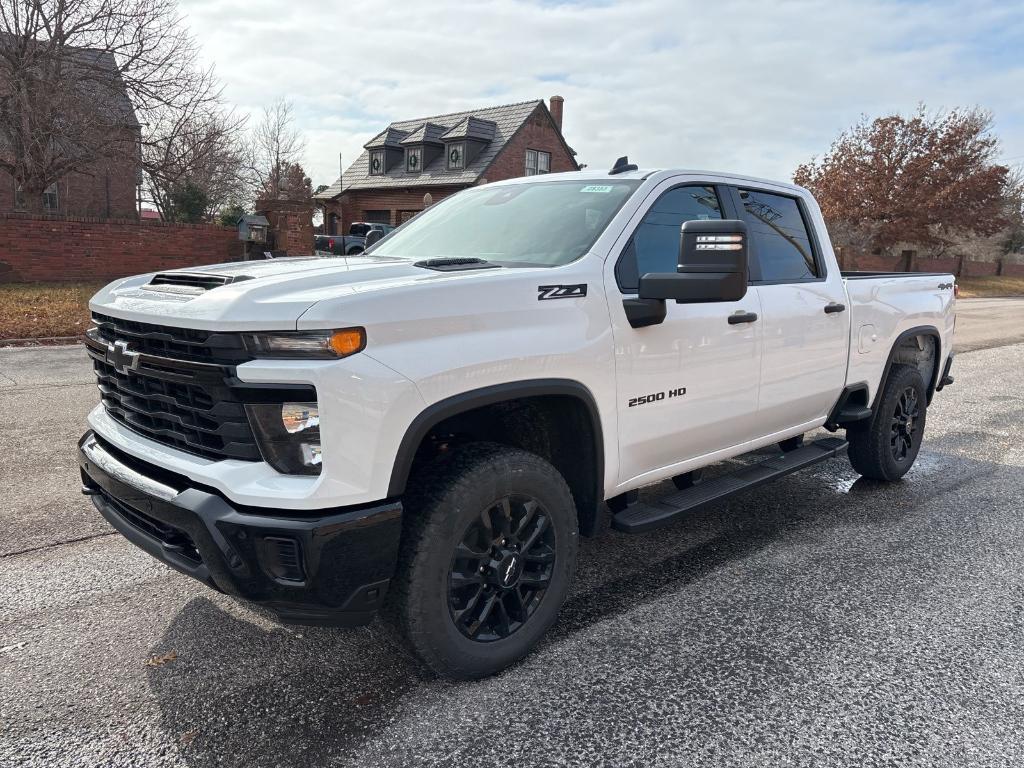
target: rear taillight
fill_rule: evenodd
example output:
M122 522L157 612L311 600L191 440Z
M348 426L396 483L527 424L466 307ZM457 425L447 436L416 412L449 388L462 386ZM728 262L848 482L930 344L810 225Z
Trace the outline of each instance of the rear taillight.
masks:
M334 241L335 240L331 239L328 242L328 246L329 250L333 251L334 247Z

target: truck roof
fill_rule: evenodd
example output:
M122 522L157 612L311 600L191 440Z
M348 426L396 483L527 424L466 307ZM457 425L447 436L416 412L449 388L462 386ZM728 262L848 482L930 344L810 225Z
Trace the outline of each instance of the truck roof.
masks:
M804 188L788 182L735 173L702 169L670 168L644 168L612 174L607 171L587 168L580 171L574 171L544 175L544 181L622 179L644 180L656 176L663 178L679 175L692 175L716 178L724 183L735 184L749 183L770 185L806 195L811 194ZM541 180L536 176L525 176L493 183L521 183Z

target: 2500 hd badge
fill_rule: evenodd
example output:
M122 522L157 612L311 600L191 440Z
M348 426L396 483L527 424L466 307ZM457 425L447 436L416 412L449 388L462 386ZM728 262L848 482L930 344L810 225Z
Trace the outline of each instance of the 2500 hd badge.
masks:
M674 389L668 390L667 395L664 391L647 395L630 398L628 402L628 407L633 407L663 400L667 398L679 397L685 395L687 391L685 387L680 387Z

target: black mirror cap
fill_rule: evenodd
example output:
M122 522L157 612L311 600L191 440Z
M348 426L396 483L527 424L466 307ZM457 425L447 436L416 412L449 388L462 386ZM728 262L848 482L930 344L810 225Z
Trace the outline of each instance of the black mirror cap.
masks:
M643 299L673 300L679 303L731 302L743 299L747 290L747 279L745 273L735 272L684 272L680 273L647 273L639 279L638 298Z
M684 222L681 229L678 269L679 273L742 273L744 284L747 280L748 266L748 232L746 223L739 220L696 220Z
M364 247L368 248L384 238L385 234L381 229L372 229L365 235Z

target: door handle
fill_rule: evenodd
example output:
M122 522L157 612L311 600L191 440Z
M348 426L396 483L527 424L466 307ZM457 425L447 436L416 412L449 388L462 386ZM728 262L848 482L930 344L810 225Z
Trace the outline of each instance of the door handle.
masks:
M827 314L839 313L844 312L846 308L844 304L836 302L831 302L824 307L824 312Z
M748 323L755 322L758 318L758 314L751 312L745 312L741 310L733 314L728 316L728 323L732 325L737 324Z

